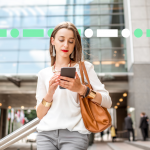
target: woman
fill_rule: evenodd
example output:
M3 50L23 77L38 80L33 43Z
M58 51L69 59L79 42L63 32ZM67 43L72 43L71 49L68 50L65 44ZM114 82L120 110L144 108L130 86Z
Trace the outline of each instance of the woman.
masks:
M89 95L93 91L89 91L86 85L81 84L81 79L79 67L79 62L81 61L82 53L81 39L77 29L72 23L68 22L63 22L55 27L51 35L50 43L51 66L41 70L38 74L38 80L36 94L37 104L36 108L37 116L40 120L40 122L37 127L38 132L37 141L37 150L68 150L86 150L88 146L88 142L89 140L88 135L91 133L85 128L80 110L80 106L78 94L85 96ZM95 101L104 107L110 108L112 103L107 90L105 90L104 85L100 81L97 76L94 70L94 66L89 62L85 61L85 65L87 70L91 85L96 93L91 100ZM60 76L61 67L76 67L76 72L75 79ZM59 86L66 88L67 89L60 89ZM65 79L65 81L59 79Z

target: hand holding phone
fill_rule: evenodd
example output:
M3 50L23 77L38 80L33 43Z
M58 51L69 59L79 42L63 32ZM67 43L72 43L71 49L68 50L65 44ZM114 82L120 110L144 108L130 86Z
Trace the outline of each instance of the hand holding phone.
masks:
M61 70L60 76L63 76L71 78L75 78L76 68L74 67L62 67ZM59 86L60 89L66 89L66 88ZM63 80L62 78L61 80Z

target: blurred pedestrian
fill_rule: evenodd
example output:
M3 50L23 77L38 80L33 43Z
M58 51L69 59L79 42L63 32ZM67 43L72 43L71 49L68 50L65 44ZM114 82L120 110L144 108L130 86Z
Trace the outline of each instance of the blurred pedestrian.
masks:
M101 133L100 131L101 141L103 141L103 139L104 131L102 131Z
M128 139L130 142L130 133L132 133L133 139L134 142L135 140L134 130L133 127L133 123L131 118L131 114L127 114L129 115L125 118L125 128L127 129L128 133Z
M149 126L149 118L148 117L145 113L143 114L146 120L147 124L146 131L147 129L146 134L146 138L148 138Z
M143 141L146 141L147 133L147 118L145 117L145 113L143 112L139 115L141 116L139 128L141 128L141 132L143 137Z
M108 128L106 132L107 134L107 140L109 140L110 128Z
M116 131L114 126L112 125L110 130L112 139L112 141L113 143L116 138Z

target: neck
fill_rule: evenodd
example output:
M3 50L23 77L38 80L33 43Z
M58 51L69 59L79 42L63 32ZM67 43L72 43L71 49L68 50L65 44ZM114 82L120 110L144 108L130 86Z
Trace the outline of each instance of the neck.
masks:
M59 69L63 67L68 67L68 65L70 62L70 58L69 57L67 58L63 57L59 58L56 57L55 66L55 68Z

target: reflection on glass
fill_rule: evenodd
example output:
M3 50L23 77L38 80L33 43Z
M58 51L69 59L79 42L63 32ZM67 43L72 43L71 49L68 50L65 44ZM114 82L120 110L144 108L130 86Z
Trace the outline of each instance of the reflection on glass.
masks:
M101 64L102 72L127 72L126 61L102 61Z
M45 63L43 62L44 63L40 63L36 62L38 63L19 63L18 66L19 66L18 69L18 73L20 74L24 73L22 74L36 74L42 69L45 67Z
M48 15L73 15L73 6L49 6L48 9Z
M22 18L22 27L40 27L47 26L47 18L45 17L40 17L36 16L38 17L26 17Z
M47 40L45 39L33 39L27 38L29 39L21 39L20 42L20 49L23 50L32 50L30 49L35 50L44 50L46 46L47 42Z
M0 74L8 74L6 73L12 74L16 74L17 72L17 62L13 62L15 63L0 63Z
M18 53L18 51L1 51L0 54L0 62L4 62L17 61Z
M21 26L21 18L19 17L14 17L13 20L13 28L17 28Z
M62 22L67 21L71 22L72 24L73 22L73 17L69 17L65 16L67 17L63 16L59 16L61 17L48 17L48 26L55 26Z
M45 67L51 67L51 62L49 60L47 63L46 61Z
M0 28L8 28L13 27L13 18L0 18Z
M32 50L28 51L20 51L19 54L19 60L20 62L24 61L28 61L26 62L31 61L29 62L34 61L32 62L37 61L45 61L45 50L37 50L39 51L35 50Z
M101 51L102 55L102 60L126 60L125 57L125 53L124 55L125 50L103 50Z
M4 39L0 41L0 50L17 50L19 47L19 40L17 39L13 39L9 40L5 39L4 41Z
M125 47L124 42L125 39L123 38L118 37L114 38L110 37L111 38L105 38L107 37L101 38L96 37L92 38L82 38L82 44L83 48L91 47L89 48L93 49L94 48L99 49L106 48L117 47L121 47L121 48Z
M45 53L46 58L44 59L47 61L51 61L50 53L49 50L46 50Z
M97 5L83 5L75 6L75 13L76 15L80 15L95 14L103 14L118 13L122 13L123 11L123 5L121 4L119 5L118 3L117 5L113 4L99 5L95 4Z

